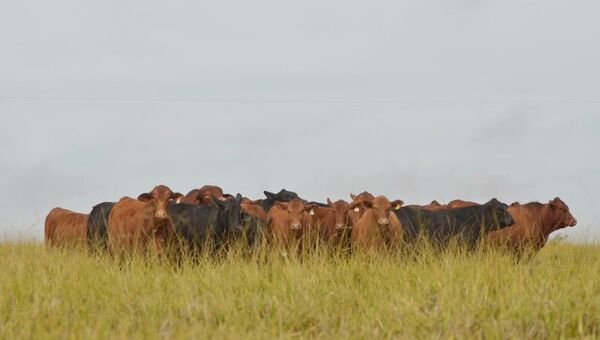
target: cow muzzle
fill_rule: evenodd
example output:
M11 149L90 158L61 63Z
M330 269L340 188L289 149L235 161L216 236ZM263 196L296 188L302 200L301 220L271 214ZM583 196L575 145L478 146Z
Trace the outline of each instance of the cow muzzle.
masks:
M568 226L572 227L576 226L578 222L576 218L572 218L574 219L569 220L567 224Z
M339 223L337 224L336 225L336 229L343 229L345 228L344 224L340 223Z
M291 227L292 230L297 230L301 229L301 225L302 227L301 223L292 223L290 227Z
M504 225L507 226L511 226L515 224L515 220L511 217L513 216L507 216L504 221Z
M162 220L168 219L167 218L167 213L164 209L160 209L156 211L154 215L155 219Z
M385 226L389 225L389 219L387 218L379 218L378 220L378 224L381 226Z

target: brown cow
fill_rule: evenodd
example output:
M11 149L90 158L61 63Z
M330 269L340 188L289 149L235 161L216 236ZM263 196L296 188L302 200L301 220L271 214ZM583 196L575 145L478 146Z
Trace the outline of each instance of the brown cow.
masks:
M213 196L222 201L235 197L229 194L224 194L223 190L220 187L212 185L205 185L199 189L195 189L191 191L183 197L182 202L197 205L211 205L214 203Z
M169 216L167 207L170 201L176 200L184 196L182 194L173 192L167 186L159 185L154 188L151 192L139 195L137 199L126 197L121 198L114 206L109 216L108 227L108 244L112 251L135 250L146 250L150 242L154 242L157 251L161 253L163 244L168 236L172 234L173 230L173 226Z
M568 206L558 197L546 204L535 202L522 205L514 203L507 209L514 219L516 223L510 227L492 232L487 235L487 241L494 245L502 245L508 247L509 249L519 251L527 248L537 251L545 245L551 233L562 228L575 226L577 221L570 212Z
M352 220L350 217L350 204L343 200L339 200L333 203L328 197L327 201L328 207L318 207L314 209L315 215L313 216L312 223L318 229L320 237L326 242L334 246L338 245L345 240L344 239L349 238L349 233L347 232L353 225Z
M399 209L403 203L400 199L391 203L385 196L378 196L371 202L367 201L359 202L355 202L350 205L351 209L359 205L363 205L367 209L356 225L354 225L351 236L353 245L363 250L372 251L379 249L383 245L393 246L402 238L402 226L393 210Z
M290 246L294 242L300 240L304 233L311 230L311 214L314 214L314 209L318 206L315 204L305 204L303 200L299 199L294 199L289 202L282 202L276 201L274 205L269 211L267 215L268 225L268 229L275 242L277 242L285 246Z
M53 208L48 214L45 220L45 241L47 246L85 245L87 241L87 224L89 215L75 212L61 208Z

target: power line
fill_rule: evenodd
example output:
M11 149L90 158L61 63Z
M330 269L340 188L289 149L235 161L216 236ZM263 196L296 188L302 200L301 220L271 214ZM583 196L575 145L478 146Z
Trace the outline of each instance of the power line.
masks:
M281 99L259 98L153 98L131 97L89 97L67 96L0 96L0 101L60 101L113 102L179 102L183 103L187 102L206 103L249 103L282 104L600 104L600 100L562 99L394 99L390 100L380 99Z

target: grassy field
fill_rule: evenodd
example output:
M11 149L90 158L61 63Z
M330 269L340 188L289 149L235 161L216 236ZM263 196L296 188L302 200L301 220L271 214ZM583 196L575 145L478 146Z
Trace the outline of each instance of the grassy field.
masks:
M510 256L490 251L469 255L458 252L437 256L430 253L414 258L385 255L374 257L332 258L324 254L310 255L299 260L280 253L268 258L247 258L233 254L222 260L205 259L196 264L170 265L156 259L133 258L126 261L117 261L105 256L92 256L83 251L47 251L39 242L0 242L0 338L72 338L76 339L103 338L348 338L547 338L600 337L600 247L595 245L576 245L563 242L551 244L529 262L515 263Z

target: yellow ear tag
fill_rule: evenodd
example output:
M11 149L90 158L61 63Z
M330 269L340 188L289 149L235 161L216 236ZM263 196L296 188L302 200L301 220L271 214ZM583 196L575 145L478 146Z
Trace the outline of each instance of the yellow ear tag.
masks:
M360 213L360 208L358 207L357 206L354 210L354 212L358 213L359 211Z
M394 208L394 210L399 210L401 207L400 203L399 205L398 203Z

